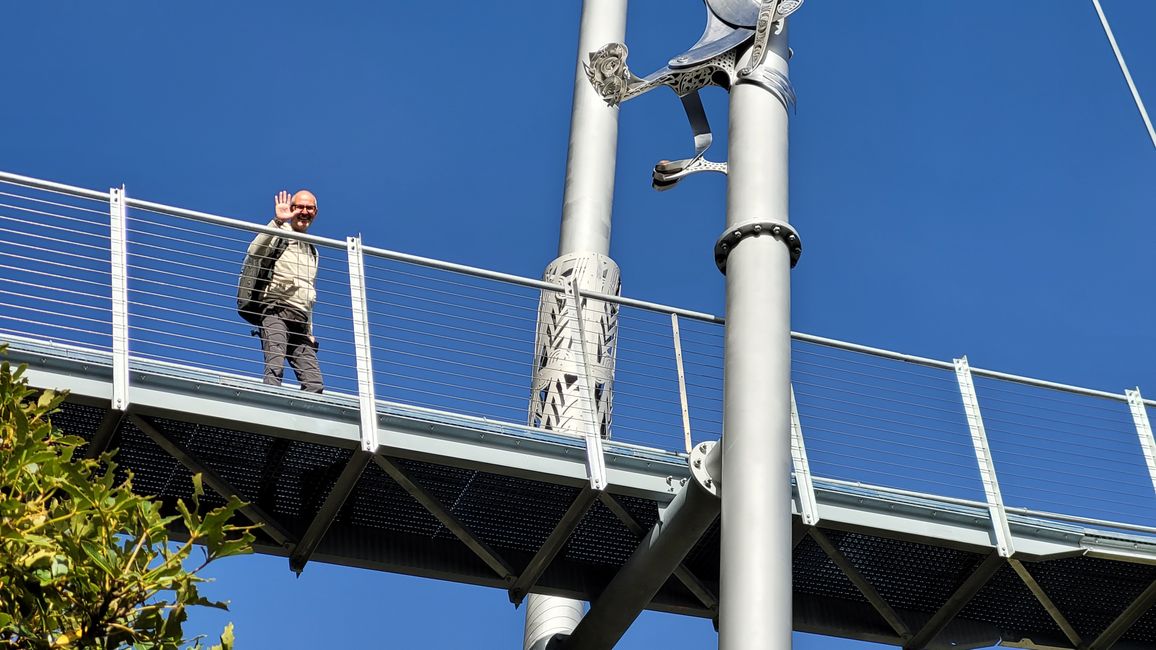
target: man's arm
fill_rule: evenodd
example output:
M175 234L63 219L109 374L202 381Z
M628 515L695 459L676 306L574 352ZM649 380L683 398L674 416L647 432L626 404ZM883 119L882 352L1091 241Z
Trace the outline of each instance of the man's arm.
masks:
M287 191L282 190L275 197L275 217L269 222L268 226L277 228L293 219L296 214L290 204L291 197ZM250 244L247 254L252 256L265 257L269 255L276 236L268 233L259 233Z

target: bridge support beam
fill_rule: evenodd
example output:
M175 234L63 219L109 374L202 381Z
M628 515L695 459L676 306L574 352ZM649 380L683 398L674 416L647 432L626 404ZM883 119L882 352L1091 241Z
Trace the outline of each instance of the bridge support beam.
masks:
M817 528L813 528L808 532L820 547L876 610L886 621L900 638L905 641L912 636L912 632L890 605L882 597L843 553L832 543L828 537Z
M903 647L906 650L920 650L926 647L963 609L1004 564L1004 558L996 551L992 551L979 565L948 600Z
M721 446L704 443L692 451L692 477L675 498L661 514L659 520L592 606L590 610L562 646L566 650L609 650L615 645L718 516L719 510L719 464L721 460Z
M1084 643L1080 636L1074 628L1039 584L1020 561L1015 559L1008 559L1009 564L1052 618L1065 635L1074 648L1084 647Z
M599 492L587 486L583 488L546 540L510 589L509 594L511 602L520 604L570 537L594 502Z
M289 558L290 569L299 575L335 519L359 480L363 471L374 455L370 452L355 450L343 468L341 473L312 520L308 528Z
M706 607L714 612L717 618L718 602L717 596L695 575L684 565L679 565L674 571L674 576ZM641 541L647 533L628 511L610 494L603 492L598 495L600 501Z
M191 472L195 474L201 474L203 482L223 497L227 499L234 497L245 500L232 485L203 463L184 447L164 434L159 428L139 415L129 413L127 418L166 452L175 458ZM278 544L285 548L292 548L295 542L292 534L271 516L257 505L251 504L242 507L239 512L253 523L260 526L264 532Z
M1133 601L1127 609L1123 612L1088 646L1089 650L1106 650L1114 645L1156 602L1156 582L1153 582Z

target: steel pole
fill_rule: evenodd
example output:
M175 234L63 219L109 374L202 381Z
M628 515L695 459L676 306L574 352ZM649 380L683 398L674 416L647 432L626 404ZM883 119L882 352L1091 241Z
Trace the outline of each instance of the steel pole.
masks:
M583 65L588 54L611 42L623 42L625 35L627 0L584 0L578 41L566 175L558 250L559 258L547 268L547 277L557 267L574 263L576 257L606 258L609 252L618 127L618 107L608 107L589 84ZM554 636L568 634L573 631L584 611L583 602L559 597L531 594L527 597L524 650L538 650L545 647ZM535 385L540 374L551 368L537 368L535 375ZM601 291L605 287L591 286L582 289Z
M726 650L753 648L776 650L791 648L792 616L790 442L790 254L783 240L764 229L730 244L726 265L726 315L724 372L719 649ZM731 89L727 213L728 233L753 222L788 222L788 116L785 101L760 85L740 82ZM765 65L786 76L788 71L786 30L772 37Z

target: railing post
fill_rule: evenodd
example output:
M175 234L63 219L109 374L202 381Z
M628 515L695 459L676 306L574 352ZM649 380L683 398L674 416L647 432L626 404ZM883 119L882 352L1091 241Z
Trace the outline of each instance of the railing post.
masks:
M677 314L671 313L672 335L680 398L681 412L685 443L685 450L688 455L691 453L693 446L689 416L689 412L679 328L678 318Z
M802 521L805 525L812 526L816 525L820 519L817 510L817 503L804 442L799 415L792 386L791 393L791 451L796 485L799 495Z
M378 435L372 354L368 318L364 259L361 237L347 237L347 253L348 259L352 322L357 375L360 412L360 427L362 451L374 453L378 447Z
M1125 391L1135 426L1154 490L1156 490L1156 443L1140 390L1136 387Z
M967 358L954 359L954 365L976 457L996 540L997 552L1000 557L1011 557L1015 552L1006 513L999 486L993 459L981 416L978 400Z
M597 409L597 402L591 382L592 373L587 348L583 311L581 306L582 298L578 277L575 277L567 289L568 298L573 310L578 332L579 344L577 348L580 370L577 374L578 388L583 404L582 409L587 415L586 447L588 472L591 488L595 490L603 490L607 487L606 469Z
M113 376L112 387L112 409L125 412L129 405L129 373L128 369L129 353L127 267L127 234L126 197L125 186L109 189L110 219L111 307L112 327Z

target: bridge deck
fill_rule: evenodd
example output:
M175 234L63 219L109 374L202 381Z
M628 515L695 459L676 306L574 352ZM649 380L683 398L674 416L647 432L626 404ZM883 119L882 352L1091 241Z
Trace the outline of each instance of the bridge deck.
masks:
M26 218L0 246L7 284L0 288L0 340L10 342L9 360L27 364L32 385L72 392L55 424L90 441L91 449L112 447L138 490L170 501L191 495L191 474L200 471L218 494L236 494L250 504L244 515L261 525L259 551L288 557L293 568L324 561L505 589L517 600L530 590L595 600L688 477L680 406L692 411L691 442L718 438L719 320L707 315L623 299L613 437L603 443L609 489L590 490L586 439L523 425L535 305L542 283L383 251L365 266L383 265L370 293L370 349L375 366L374 442L367 449L359 379L341 355L355 356L348 304L331 297L319 307L318 326L329 329L323 360L331 387L323 396L261 385L251 339L237 325L225 299L172 269L183 263L232 278L253 226L140 201L129 207L144 215L124 233L128 332L116 341L115 236L99 193L0 174L7 187L5 209ZM1147 401L1139 397L1086 390L976 369L970 394L950 364L796 334L793 377L797 408L794 577L796 629L915 647L974 647L996 643L1034 647L1156 647L1156 506ZM653 609L711 618L717 609L719 550L717 521L651 603ZM671 313L682 317L689 398L678 399L669 326ZM43 230L66 217L73 236L45 245ZM348 297L348 278L326 279L340 290L322 294ZM343 268L343 242L320 242L341 253L326 268ZM117 354L127 361L127 377L117 380ZM79 248L87 227L98 243ZM119 391L128 408L111 409Z

